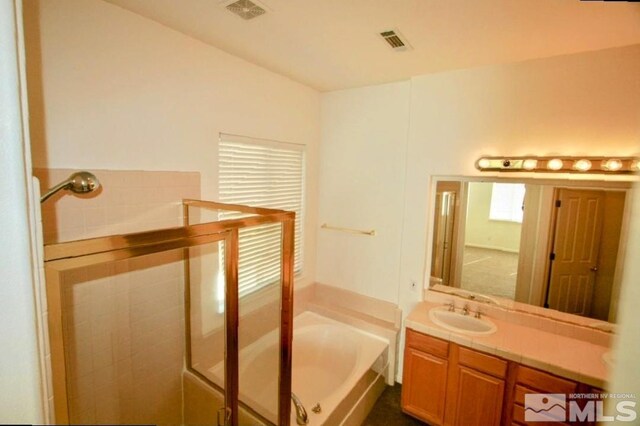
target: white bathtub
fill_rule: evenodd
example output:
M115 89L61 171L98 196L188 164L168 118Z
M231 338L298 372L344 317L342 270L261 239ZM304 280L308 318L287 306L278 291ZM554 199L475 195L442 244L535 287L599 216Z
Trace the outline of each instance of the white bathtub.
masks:
M307 410L310 426L323 425L329 417L332 425L339 424L358 400L386 370L389 344L386 340L342 323L311 312L305 312L294 318L292 388ZM277 330L264 336L241 350L239 378L240 384L240 400L273 423L277 423L277 400L278 390L277 375L279 363L278 334ZM209 369L211 379L219 385L223 383L223 362ZM316 414L311 410L318 403L323 410ZM291 424L295 426L295 411L292 406Z

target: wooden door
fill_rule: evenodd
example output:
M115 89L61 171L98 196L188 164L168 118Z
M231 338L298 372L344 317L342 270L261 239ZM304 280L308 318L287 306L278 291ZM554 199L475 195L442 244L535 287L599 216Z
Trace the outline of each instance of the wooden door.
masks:
M586 316L590 314L593 295L593 288L598 267L598 259L603 219L602 215L604 196L603 191L589 190L559 189L556 204L556 217L551 258L551 267L547 299L547 307L565 312Z
M463 366L459 366L458 370L456 397L455 419L453 423L457 426L499 426L501 421L503 399L504 395L505 382L503 380Z
M439 426L443 424L445 408L448 363L446 359L439 358L413 348L405 347L402 398L402 409L407 413L423 420L434 426Z
M445 426L500 426L505 387L505 380L508 364L505 360L453 344L451 346L449 360L450 364L449 371L445 419Z

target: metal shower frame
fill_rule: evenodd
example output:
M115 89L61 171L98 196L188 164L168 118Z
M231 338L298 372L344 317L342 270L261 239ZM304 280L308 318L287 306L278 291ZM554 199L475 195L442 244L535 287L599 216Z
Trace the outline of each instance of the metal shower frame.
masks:
M186 199L183 203L183 226L179 227L51 244L44 246L44 264L48 310L48 320L51 355L55 423L69 423L68 398L62 312L62 274L68 270L138 257L171 250L182 249L185 262L185 293L186 355L190 359L189 277L188 248L220 241L225 241L225 380L224 384L225 402L225 425L237 426L238 422L238 394L239 390L238 367L238 338L239 316L238 275L239 229L273 223L282 223L280 347L278 425L290 425L291 399L291 372L292 360L294 249L295 212L198 200ZM226 210L256 215L250 217L190 225L189 220L189 206L212 210Z

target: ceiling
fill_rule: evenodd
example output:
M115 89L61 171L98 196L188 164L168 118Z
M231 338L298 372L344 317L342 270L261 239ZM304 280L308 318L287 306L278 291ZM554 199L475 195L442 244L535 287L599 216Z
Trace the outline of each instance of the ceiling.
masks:
M640 43L640 4L633 3L568 0L260 0L269 9L267 13L247 22L226 10L222 0L105 0L165 25L256 64L322 91L357 87L407 79L412 76L441 71L524 60ZM398 28L414 49L396 53L377 35L380 31Z

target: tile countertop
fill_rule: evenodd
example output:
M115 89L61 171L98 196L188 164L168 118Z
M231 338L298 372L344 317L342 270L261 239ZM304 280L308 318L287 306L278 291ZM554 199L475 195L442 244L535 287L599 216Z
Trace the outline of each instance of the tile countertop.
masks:
M413 330L506 359L576 381L600 388L605 388L608 376L608 368L601 356L611 348L513 323L486 315L497 327L497 331L490 335L466 335L450 331L433 323L429 317L429 309L443 305L437 303L421 302L410 314L405 321L405 326Z

